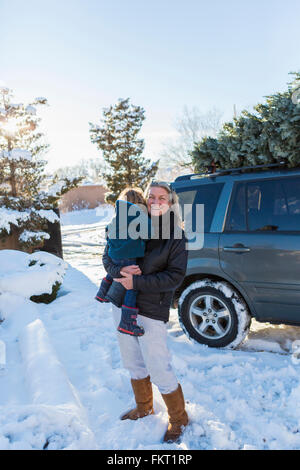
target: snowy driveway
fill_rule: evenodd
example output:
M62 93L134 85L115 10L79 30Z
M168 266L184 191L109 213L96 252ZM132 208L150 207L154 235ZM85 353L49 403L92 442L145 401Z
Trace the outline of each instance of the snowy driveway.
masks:
M28 303L23 313L30 319L41 319L45 328L41 333L50 336L48 345L50 370L49 381L54 380L53 392L46 403L33 403L26 379L29 370L32 379L39 370L28 359L25 369L21 359L20 346L13 340L7 350L8 362L6 371L0 378L0 448L43 448L153 449L300 449L300 443L300 365L292 361L292 342L300 338L300 328L253 323L249 336L239 351L211 349L190 341L181 330L175 309L171 313L168 340L174 368L183 388L191 422L180 445L161 444L168 418L164 404L156 387L154 387L154 415L135 422L119 420L120 414L132 406L133 400L129 377L121 365L115 330L111 316L110 305L100 305L93 299L103 273L100 254L104 247L103 227L92 220L93 225L63 226L64 259L70 264L58 299L49 305ZM62 397L73 395L78 406L75 413L71 405L63 405ZM24 351L33 347L28 330L20 345ZM65 374L67 386L63 391L61 378ZM18 305L11 302L9 309L17 311ZM0 334L8 335L2 323Z
M173 358L173 364L184 391L192 426L186 431L182 444L173 448L194 449L291 449L300 448L300 408L298 404L300 396L299 366L293 362L291 357L293 341L300 339L300 327L274 326L253 321L251 331L243 346L237 351L211 349L190 341L181 330L176 310L172 310L169 325L169 345ZM91 419L98 444L103 448L126 449L171 448L159 443L168 419L163 402L155 387L155 403L156 415L134 423L118 421L118 416L132 404L132 394L127 373L122 369L109 307L98 305L99 325L95 332L86 332L83 340L85 351L95 350L101 355L98 359L92 354L90 367L94 372L88 374L95 387L94 393L87 393ZM69 243L65 248L65 259L82 272L97 286L103 272L99 262L99 243L102 239L101 231L87 230L86 226L76 234L65 231L64 241L81 241L77 247ZM103 436L103 425L107 431ZM96 240L96 247L90 244ZM89 401L93 397L93 404Z

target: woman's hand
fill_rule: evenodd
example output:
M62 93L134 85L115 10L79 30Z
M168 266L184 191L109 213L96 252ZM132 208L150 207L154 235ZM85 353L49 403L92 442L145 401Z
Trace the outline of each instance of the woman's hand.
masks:
M114 281L119 282L121 283L126 290L132 290L133 288L133 278L132 274L129 274L124 271L123 272L123 267L122 270L121 269L120 274L122 274L123 278L114 278Z
M124 272L128 274L135 275L141 275L142 273L138 265L132 265L123 267L122 268L121 272Z

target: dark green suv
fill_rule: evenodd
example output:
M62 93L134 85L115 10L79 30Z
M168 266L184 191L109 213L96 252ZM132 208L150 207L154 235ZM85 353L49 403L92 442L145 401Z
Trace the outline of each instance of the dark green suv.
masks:
M275 165L226 170L208 174L180 176L172 185L179 197L181 204L190 204L193 212L198 205L204 204L204 241L202 248L189 250L188 266L185 281L177 292L179 319L184 330L192 339L212 347L226 347L235 348L243 341L248 333L252 316L258 321L282 324L300 325L300 168L290 169ZM203 228L198 227L194 225L190 230L194 232Z

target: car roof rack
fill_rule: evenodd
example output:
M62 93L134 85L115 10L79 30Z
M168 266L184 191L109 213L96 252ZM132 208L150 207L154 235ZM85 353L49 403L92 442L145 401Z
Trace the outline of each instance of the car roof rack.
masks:
M233 168L225 169L221 169L214 172L197 173L193 174L183 175L176 178L175 181L176 182L187 180L196 179L204 177L213 177L225 175L230 174L241 173L253 170L260 169L265 169L279 167L287 167L286 162L280 161L282 162L266 164L252 166Z

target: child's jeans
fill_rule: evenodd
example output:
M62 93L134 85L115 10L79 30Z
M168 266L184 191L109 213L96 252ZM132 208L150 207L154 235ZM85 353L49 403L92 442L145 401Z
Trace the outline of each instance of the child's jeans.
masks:
M135 336L142 336L144 333L144 329L138 326L136 321L138 310L136 307L136 303L137 291L132 289L130 290L126 290L125 296L123 301L122 310L121 320L118 329L119 332ZM96 296L96 300L100 302L109 302L109 300L105 297L112 283L113 279L108 273L102 281L100 287ZM116 259L112 258L113 263L119 266L123 267L131 265L136 263L136 258Z
M126 290L126 292L123 303L128 307L136 308L136 301L137 291L133 290ZM123 267L136 264L136 258L134 258L116 259L112 258L113 263L119 266ZM112 279L110 275L109 278L111 278Z
M113 280L113 279L108 273L105 278L102 279L99 289L95 298L100 302L108 302L106 295ZM125 296L124 300L124 304L130 307L136 307L136 298L137 292L133 290L127 290ZM131 265L136 263L136 259L134 258L116 259L112 258L113 263L119 266L123 267Z

